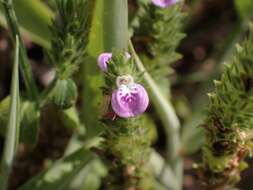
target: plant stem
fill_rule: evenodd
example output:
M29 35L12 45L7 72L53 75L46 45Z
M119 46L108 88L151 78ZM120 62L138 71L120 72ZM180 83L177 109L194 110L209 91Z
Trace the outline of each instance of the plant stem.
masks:
M128 43L128 4L127 0L104 0L104 7L103 14L104 24L103 28L104 38L104 47L105 51L109 51L110 52L115 48L120 49L122 50L127 49Z
M13 1L11 0L7 0L3 1L4 0L1 1L3 6L5 15L9 28L11 32L12 40L15 41L15 36L19 36L18 37L20 44L20 55L19 53L20 59L20 63L21 69L26 87L30 98L34 100L37 100L38 98L38 91L35 82L34 78L33 78L31 66L29 64L28 58L26 52L23 40L19 29L17 20L15 12L13 5Z
M180 140L180 123L178 118L173 107L169 101L164 97L159 88L153 79L146 70L143 64L138 56L135 51L133 46L131 42L130 42L129 46L134 59L139 71L143 72L144 81L145 81L149 88L149 94L154 105L160 117L165 129L165 131L167 135L167 156L169 163L171 167L174 171L177 177L179 183L179 187L181 186L183 166L182 162L182 158L180 157L179 152L181 147Z

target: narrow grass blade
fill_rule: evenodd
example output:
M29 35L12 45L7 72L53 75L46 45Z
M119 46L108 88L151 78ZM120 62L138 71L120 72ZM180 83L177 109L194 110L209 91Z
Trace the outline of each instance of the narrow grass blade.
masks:
M18 36L20 49L20 54L19 52L20 59L20 63L21 71L23 75L25 86L26 86L29 97L33 100L37 100L38 98L38 90L34 80L32 71L31 66L29 63L27 55L25 46L23 40L20 30L13 3L14 2L6 0L4 1L0 1L2 4L4 11L7 24L10 31L11 32L12 40L15 41L16 36Z
M3 157L1 165L0 186L0 190L4 190L7 189L8 181L11 170L13 160L15 155L17 143L18 143L19 125L19 75L18 71L19 61L19 41L17 36L16 38L15 59L13 70L12 79L11 90L10 111L8 124L6 132L6 137L5 141Z

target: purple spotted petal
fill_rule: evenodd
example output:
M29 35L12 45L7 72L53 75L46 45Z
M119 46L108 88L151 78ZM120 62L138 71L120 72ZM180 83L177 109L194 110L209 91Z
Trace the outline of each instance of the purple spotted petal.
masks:
M123 85L113 92L112 96L111 101L112 108L117 115L123 118L135 117L143 113L147 108L149 104L149 98L147 93L145 89L142 85L138 84L135 84L130 87L128 87L125 85Z
M152 2L153 4L162 8L165 8L174 4L178 2L178 0L152 0Z
M107 71L107 66L108 62L112 57L112 53L103 53L99 55L98 60L98 65L100 69L104 72Z

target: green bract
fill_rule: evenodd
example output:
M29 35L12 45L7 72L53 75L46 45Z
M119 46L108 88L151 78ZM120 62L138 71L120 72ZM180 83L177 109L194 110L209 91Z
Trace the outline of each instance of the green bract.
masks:
M56 105L63 109L66 109L71 107L75 104L77 97L77 88L73 80L71 79L58 79L55 84L49 96L50 101Z

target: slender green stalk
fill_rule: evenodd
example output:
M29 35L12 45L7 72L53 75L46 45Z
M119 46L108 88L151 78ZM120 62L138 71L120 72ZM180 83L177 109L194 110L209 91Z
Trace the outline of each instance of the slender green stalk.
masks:
M178 179L179 183L181 183L182 177L182 159L179 154L180 148L181 148L180 141L180 124L179 119L178 119L174 109L170 102L164 97L160 90L158 86L154 81L153 79L146 70L144 66L135 51L133 46L131 42L130 43L130 50L133 55L133 57L139 70L144 73L143 76L145 81L149 88L149 94L162 121L167 135L167 148L168 146L167 156L169 163L175 172Z
M104 0L104 8L103 12L104 24L103 30L104 28L104 45L105 51L112 51L113 48L122 49L127 49L128 39L128 11L127 6L128 8L128 2L125 0Z
M8 25L11 32L12 37L13 41L15 40L15 36L17 35L19 39L20 43L20 52L19 57L20 55L20 61L21 71L22 71L26 87L30 98L33 99L37 99L38 97L38 93L34 78L33 78L32 74L32 70L30 65L29 64L25 48L21 34L19 29L17 20L15 12L13 5L13 1L11 0L7 0L3 1L3 0L1 2L4 8L5 15L7 22Z
M12 77L11 92L10 114L9 116L8 127L6 131L6 135L2 162L1 169L3 173L1 173L0 180L0 190L4 190L7 189L8 181L11 170L12 164L14 158L19 137L18 138L19 130L19 117L18 119L19 113L19 75L18 71L19 59L19 41L17 36L16 38L16 45L15 56L15 60Z

